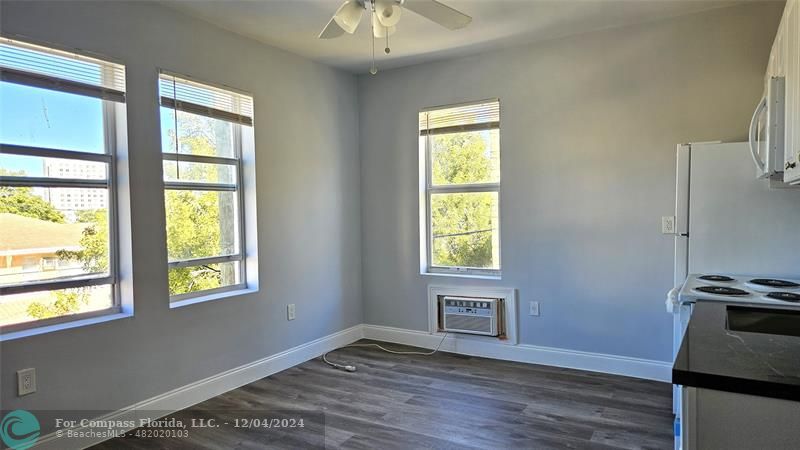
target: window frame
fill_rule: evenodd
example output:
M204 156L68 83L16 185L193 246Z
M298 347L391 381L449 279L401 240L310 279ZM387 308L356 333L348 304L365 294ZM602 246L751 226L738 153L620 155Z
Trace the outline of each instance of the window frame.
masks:
M424 149L420 152L423 159L424 173L424 180L422 184L424 189L424 219L419 222L424 223L425 231L424 252L426 253L422 274L463 276L481 278L501 278L502 272L500 210L501 212L501 199L500 190L502 179L502 173L498 182L484 183L473 183L442 185L433 185L431 137L437 134L490 130L498 130L498 142L501 127L499 120L495 122L488 122L470 125L463 125L446 127L446 132L431 133L427 131L424 136ZM462 193L497 193L497 200L498 222L496 231L497 235L497 269L493 269L465 266L439 266L433 264L433 243L434 237L432 231L432 196L438 194L459 194ZM500 103L498 98L488 99L426 108L419 111L420 114L433 111L494 102Z
M171 261L167 262L167 272L174 268L187 267L195 267L205 264L232 262L238 262L238 283L209 289L178 294L170 294L169 302L173 307L183 301L199 299L223 293L248 289L246 260L247 256L245 238L245 206L243 164L243 135L242 128L245 124L232 120L227 121L233 125L232 132L233 157L186 154L179 153L177 147L175 153L161 151L163 172L163 161L188 162L233 166L236 172L235 183L221 183L168 181L162 176L165 194L168 190L236 192L238 225L238 244L237 252L233 254ZM214 88L221 89L237 94L250 96L250 94L225 86L198 80L192 77L164 70L159 70L159 81L162 76L173 77ZM174 100L171 105L164 105L164 97L159 90L159 116L163 108L171 109L176 115L175 119L177 124L177 112L182 111L188 114L198 115L218 120L226 120L222 117L207 115L183 108L179 108L177 104L188 103ZM176 137L178 132L176 125Z
M108 211L109 263L108 274L100 276L91 274L74 276L58 280L35 281L0 287L0 296L106 285L110 285L111 306L104 309L23 322L0 326L0 335L77 321L101 316L117 314L122 312L119 278L119 250L117 164L117 107L124 105L125 93L121 93L122 102L113 99L119 97L119 92L114 96L107 96L107 88L97 88L101 95L90 95L74 89L75 83L66 83L59 79L36 74L31 76L31 82L25 82L24 72L14 70L14 77L7 79L3 73L0 82L14 84L75 95L97 98L101 101L104 142L104 153L99 153L0 143L0 153L10 155L65 159L69 160L106 163L106 179L84 179L17 176L0 176L0 186L19 187L103 188L107 190L108 202ZM104 58L103 62L121 65L125 71L124 65ZM67 51L80 55L82 54L73 50ZM0 69L1 72L9 72L9 69Z

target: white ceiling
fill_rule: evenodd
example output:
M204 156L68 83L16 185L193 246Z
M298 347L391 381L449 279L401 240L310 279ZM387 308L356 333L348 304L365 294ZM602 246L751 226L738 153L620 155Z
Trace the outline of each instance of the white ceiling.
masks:
M409 11L405 11L394 35L390 38L391 55L384 55L382 42L376 42L376 56L379 68L384 69L481 52L489 49L568 36L595 30L657 20L735 4L729 1L683 0L546 0L442 0L446 4L474 17L473 22L462 30L450 31ZM320 40L316 37L343 0L160 0L168 6L245 36L326 64L356 73L365 73L369 69L370 53L369 27L365 17L354 35L346 35L330 40Z

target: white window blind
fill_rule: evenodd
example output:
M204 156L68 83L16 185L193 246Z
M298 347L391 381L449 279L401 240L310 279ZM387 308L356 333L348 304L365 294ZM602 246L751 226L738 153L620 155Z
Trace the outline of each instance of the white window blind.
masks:
M421 135L436 134L443 134L468 131L475 131L484 129L499 128L500 108L498 100L488 100L483 102L461 105L439 109L423 110L420 114L419 130Z
M160 73L159 88L162 106L249 126L253 125L253 100L251 96L199 83L167 73Z
M36 87L56 90L121 102L125 102L125 69L123 65L109 62L78 54L44 47L6 38L0 38L0 77L3 81Z

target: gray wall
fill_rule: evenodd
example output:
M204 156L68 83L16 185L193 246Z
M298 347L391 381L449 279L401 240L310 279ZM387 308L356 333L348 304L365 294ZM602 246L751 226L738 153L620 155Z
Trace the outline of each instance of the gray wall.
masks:
M664 300L673 277L673 238L660 235L660 217L674 212L675 147L677 143L709 140L744 141L751 111L758 99L771 43L782 11L782 3L745 5L630 27L600 31L571 38L359 77L362 220L363 295L366 323L421 330L427 330L426 293L427 284L496 285L517 288L521 303L520 338L522 343L667 361L671 359L671 318L664 310ZM500 97L501 101L501 225L503 280L495 282L419 275L417 111L424 107ZM527 303L532 300L541 301L541 317L527 316Z
M2 408L47 409L116 409L363 322L360 271L360 217L357 90L356 77L240 37L150 3L91 2L17 3L2 1L2 31L107 55L127 64L130 194L132 216L134 317L2 343L0 349ZM157 67L249 91L255 97L257 197L260 291L255 294L170 309L168 303L163 196L161 184L160 134L157 104ZM16 396L15 370L28 367L37 368L38 393L21 398ZM286 322L285 304L297 303L297 320Z

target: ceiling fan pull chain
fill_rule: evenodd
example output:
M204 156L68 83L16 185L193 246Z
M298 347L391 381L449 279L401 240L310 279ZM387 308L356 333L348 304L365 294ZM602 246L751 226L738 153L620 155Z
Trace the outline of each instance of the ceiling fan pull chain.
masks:
M388 30L387 28L386 37L386 42L385 53L388 54L390 53L389 40L389 35Z
M374 75L377 73L377 69L375 63L375 41L374 28L374 24L372 20L370 20L371 29L371 33L372 55L372 64L370 70L370 74Z

